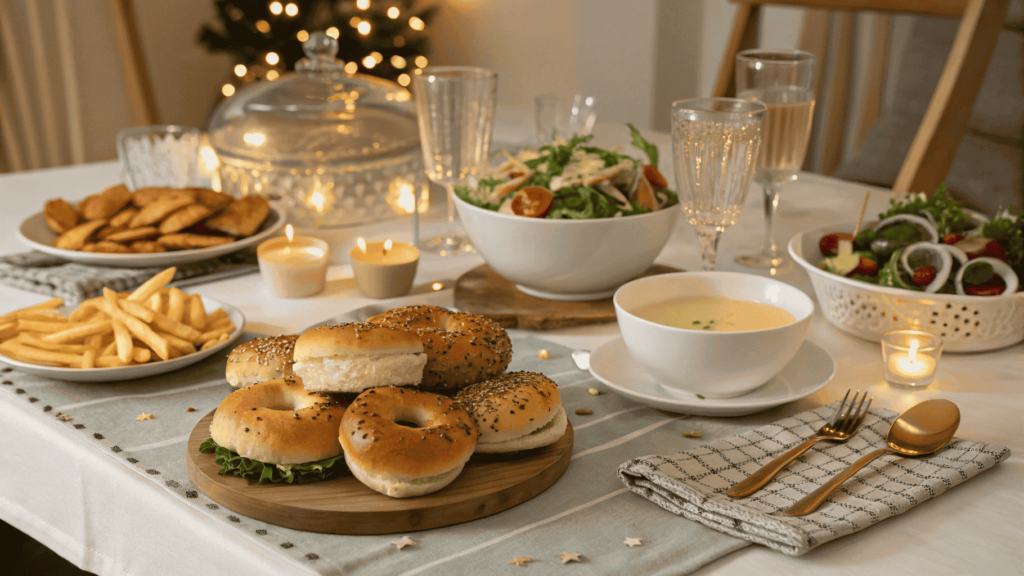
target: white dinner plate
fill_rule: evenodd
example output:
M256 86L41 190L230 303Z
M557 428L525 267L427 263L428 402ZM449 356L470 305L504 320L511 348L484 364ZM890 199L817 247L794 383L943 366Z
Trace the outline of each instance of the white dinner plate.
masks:
M208 314L219 308L224 309L230 319L235 324L235 329L226 340L207 350L200 351L167 361L157 361L139 365L107 368L80 369L43 366L24 362L6 357L0 351L0 361L28 374L59 380L77 382L109 382L136 379L163 374L189 366L223 350L230 345L242 332L245 322L243 314L236 308L213 298L202 297L204 307Z
M628 351L623 339L619 337L595 349L590 355L590 371L594 377L621 395L662 410L702 416L741 416L751 414L806 397L824 387L832 378L835 372L835 364L831 356L819 346L805 340L794 358L780 373L765 384L751 392L735 398L717 399L702 399L693 394L665 386L648 374Z
M247 247L254 246L276 234L284 225L286 219L271 206L268 215L261 227L253 236L242 238L228 244L206 248L171 251L149 254L122 254L94 253L56 248L53 244L57 237L47 225L43 212L34 214L22 222L16 233L22 242L34 250L80 264L129 268L165 267L203 260L228 254Z

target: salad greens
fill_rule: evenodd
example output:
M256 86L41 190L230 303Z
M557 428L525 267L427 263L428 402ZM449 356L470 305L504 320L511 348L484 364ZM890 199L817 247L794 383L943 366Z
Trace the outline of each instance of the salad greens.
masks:
M982 233L984 237L996 240L1005 248L1007 262L1019 277L1024 277L1024 210L1009 208L1000 211L994 219L983 226Z
M535 150L524 150L514 157L505 153L509 161L498 167L479 181L476 187L458 186L453 190L462 200L482 208L509 213L502 209L513 198L515 191L527 187L542 187L551 192L551 206L544 217L551 219L584 219L617 217L649 213L652 209L641 204L634 193L643 177L643 163L615 149L605 149L587 145L593 136L577 136L568 140L542 146ZM679 196L674 192L651 181L650 186L659 209L677 204ZM658 160L658 148L646 141L631 124L632 144L641 149L655 168ZM528 176L523 182L517 181L521 174Z
M200 451L206 453L215 452L215 462L221 467L218 474L236 476L249 480L257 480L259 484L278 483L306 483L326 479L343 469L347 470L343 454L338 456L315 462L289 465L278 465L261 462L240 456L237 452L221 446L210 437L200 445Z

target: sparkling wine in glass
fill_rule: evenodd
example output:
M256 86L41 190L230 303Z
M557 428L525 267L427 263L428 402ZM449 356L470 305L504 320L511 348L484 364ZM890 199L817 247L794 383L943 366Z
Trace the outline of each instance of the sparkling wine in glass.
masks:
M467 238L455 234L455 209L452 197L455 185L469 185L474 178L488 169L488 155L496 105L497 73L483 68L452 66L423 68L421 74L413 76L412 86L417 108L421 143L426 174L431 181L447 188L448 230L444 235L425 241L422 246L425 250L444 255L450 255L473 250Z
M735 223L744 204L757 161L766 109L762 103L731 98L706 98L676 101L672 105L672 133L674 168L680 203L689 221L696 229L702 244L702 270L714 270L719 238L724 230Z
M756 49L740 52L737 56L736 78L738 98L761 102L767 107L762 147L754 180L762 185L764 193L765 235L764 245L760 253L736 256L736 262L752 267L779 268L787 260L774 241L773 232L773 219L779 200L779 191L782 186L796 180L808 147L814 108L813 78L816 58L808 52L793 50L768 50Z

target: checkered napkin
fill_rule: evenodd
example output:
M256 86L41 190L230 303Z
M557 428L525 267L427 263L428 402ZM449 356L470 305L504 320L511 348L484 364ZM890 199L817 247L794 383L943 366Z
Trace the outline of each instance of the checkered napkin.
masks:
M734 501L723 492L787 449L813 435L837 408L833 404L670 456L650 455L626 462L618 469L619 478L633 491L669 511L728 534L773 548L793 556L801 555L822 544L860 530L901 513L964 482L1010 456L1009 449L999 446L954 439L945 449L925 458L905 458L888 455L875 460L834 492L816 512L800 517L786 517L782 512L864 454L885 445L885 438L898 413L887 409L871 409L857 435L843 445L822 441L778 474L775 479L753 495Z
M102 295L102 288L107 287L120 292L130 291L166 267L140 268L117 268L90 266L71 262L38 252L29 252L0 257L0 283L16 288L45 295L63 298L67 304L76 304L84 300ZM182 286L212 281L258 271L258 263L254 249L245 249L228 255L196 262L178 265L172 286Z

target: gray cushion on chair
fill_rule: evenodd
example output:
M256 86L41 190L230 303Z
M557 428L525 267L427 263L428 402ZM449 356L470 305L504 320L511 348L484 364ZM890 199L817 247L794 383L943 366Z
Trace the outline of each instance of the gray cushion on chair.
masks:
M1024 39L1018 31L1003 30L973 110L972 117L946 180L947 185L967 203L990 213L1000 206L1024 204L1024 67L1022 63ZM856 153L842 164L834 175L839 178L886 186L893 184L923 116L942 71L959 24L956 19L915 18L900 68L900 74L892 107L883 114L870 130ZM1012 0L1007 22L1024 21L1024 0Z

